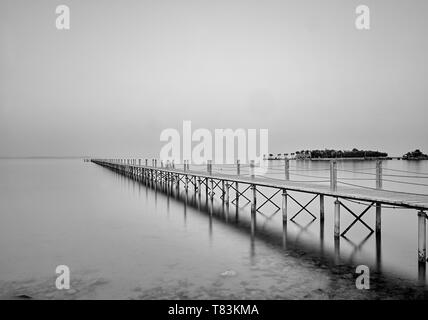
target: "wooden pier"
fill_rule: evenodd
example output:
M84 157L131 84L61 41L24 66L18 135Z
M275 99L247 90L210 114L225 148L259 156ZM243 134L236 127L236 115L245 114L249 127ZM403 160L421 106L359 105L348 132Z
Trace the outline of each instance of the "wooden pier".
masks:
M337 170L337 163L333 160L330 165L330 178L327 184L323 184L289 180L289 163L285 160L284 171L284 179L279 179L256 175L254 162L250 162L249 174L241 174L241 166L238 160L235 167L236 173L228 174L213 171L212 163L208 161L205 171L189 170L189 164L186 160L180 169L176 168L174 163L163 163L158 167L157 160L153 159L150 167L146 158L143 165L141 159L92 159L91 162L137 178L155 187L159 184L165 186L168 190L184 188L188 193L192 188L194 193L200 195L204 191L207 199L213 200L217 193L222 201L226 203L234 202L237 207L241 198L251 203L251 213L255 214L260 208L269 203L281 210L283 222L294 219L303 212L309 213L316 220L315 215L307 209L308 205L319 199L319 219L323 222L325 213L324 207L326 198L332 198L334 202L334 237L338 238L345 235L357 222L362 223L371 233L376 231L376 237L380 238L381 226L382 206L414 209L418 217L418 246L417 255L420 267L424 270L427 259L426 252L426 225L428 205L428 194L422 194L392 191L382 189L382 163L378 160L376 168L376 188L364 188L354 187L350 184L344 186L338 185ZM355 218L353 222L341 232L340 217L343 209ZM371 208L375 209L375 224L374 229L361 219ZM303 204L290 194L290 191L313 195L309 203ZM366 207L361 213L356 213L345 204L343 200L354 201ZM294 202L301 208L289 218L288 205L289 200ZM277 204L274 199L277 194L281 194L281 203ZM266 189L274 191L271 195L266 195ZM262 201L259 205L260 197Z

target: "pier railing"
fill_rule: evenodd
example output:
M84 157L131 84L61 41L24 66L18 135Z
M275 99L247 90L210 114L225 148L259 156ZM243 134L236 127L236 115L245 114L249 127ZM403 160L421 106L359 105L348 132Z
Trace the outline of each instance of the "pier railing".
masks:
M419 195L428 195L428 173L419 172L389 168L383 166L383 160L376 161L376 166L367 168L360 168L352 170L338 167L338 161L331 159L329 168L320 168L290 167L290 160L285 160L284 164L263 166L262 164L256 164L253 160L248 164L243 164L238 160L233 164L213 165L212 160L203 165L190 165L189 160L184 160L182 164L177 165L174 161L164 161L156 159L151 159L151 166L156 168L177 169L181 168L185 171L197 171L206 172L211 174L215 173L242 176L261 177L281 181L287 181L329 184L331 190L336 192L338 185L354 187L370 190L402 191L403 187L407 187L411 189L410 194ZM125 165L143 165L148 166L150 159L108 159L109 162ZM261 167L264 170L256 170Z

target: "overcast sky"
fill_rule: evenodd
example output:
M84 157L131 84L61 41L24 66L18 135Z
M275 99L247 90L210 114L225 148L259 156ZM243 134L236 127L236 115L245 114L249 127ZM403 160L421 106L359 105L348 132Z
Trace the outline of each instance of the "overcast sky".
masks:
M367 0L363 1L273 0L162 0L86 1L0 0L0 156L83 155L156 157L163 143L158 139L162 130L170 127L180 129L184 120L191 120L193 128L269 128L269 151L275 153L316 148L350 149L354 147L388 151L391 155L399 155L412 149L421 148L428 152L427 100L428 52L428 1ZM371 10L371 30L361 32L355 28L355 7L360 4L368 5ZM55 7L61 3L71 8L71 31L58 31L55 26Z

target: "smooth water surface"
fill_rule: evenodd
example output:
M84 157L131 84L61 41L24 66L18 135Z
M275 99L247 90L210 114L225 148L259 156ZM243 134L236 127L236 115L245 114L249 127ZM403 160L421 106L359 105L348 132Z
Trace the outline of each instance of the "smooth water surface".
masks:
M202 191L202 198L195 197L193 191L168 194L158 187L155 189L103 167L77 159L2 159L0 163L0 298L17 298L25 296L41 299L65 298L70 299L189 299L346 299L427 298L424 275L417 265L417 211L386 208L382 210L382 234L380 240L359 223L341 241L333 241L333 199L325 198L326 211L324 224L303 211L294 221L283 224L280 210L268 203L251 220L250 205L241 199L238 209L234 204L224 205L217 196L212 204ZM428 172L428 161L410 162L393 160L384 162L384 167L424 173ZM355 286L355 267L361 264L369 266L371 273L371 290L358 290ZM71 289L60 291L55 288L55 267L66 264L71 270ZM321 169L317 174L320 178L328 175L328 162L303 161L292 164L292 168ZM351 162L339 164L340 168L350 168L356 171L373 168L374 162ZM343 213L341 217L342 229L353 221L352 215ZM317 218L319 213L319 201L314 201L307 207ZM374 227L374 208L363 217L367 224ZM423 186L393 185L400 190L419 191ZM294 193L293 197L304 205L312 196ZM289 216L301 209L296 203L289 201ZM360 204L348 203L358 213L365 208ZM277 204L281 205L281 194L273 197ZM373 180L355 180L373 186ZM274 190L260 190L270 197ZM279 167L281 162L272 161L271 167ZM300 175L299 179L314 179ZM265 198L258 197L259 205ZM276 178L282 178L279 170Z

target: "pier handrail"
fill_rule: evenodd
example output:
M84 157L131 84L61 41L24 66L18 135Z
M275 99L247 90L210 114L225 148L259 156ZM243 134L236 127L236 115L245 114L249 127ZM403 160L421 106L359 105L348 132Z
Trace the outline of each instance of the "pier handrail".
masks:
M333 196L338 195L345 198L349 196L349 192L337 187L340 185L370 191L378 190L378 195L390 195L394 194L403 195L403 201L416 201L413 199L408 199L408 196L424 197L423 202L428 198L428 193L408 192L399 191L385 188L379 183L379 179L383 182L392 183L396 183L421 187L428 187L428 184L414 182L386 179L381 175L375 173L363 172L360 170L351 170L337 169L337 172L347 172L357 174L363 173L364 175L368 174L374 178L352 177L344 177L336 174L336 187L332 186L332 177L311 174L308 170L304 174L291 171L288 174L288 179L280 175L281 171L273 170L269 167L263 167L264 173L251 175L251 163L248 166L239 164L239 176L237 171L238 163L226 165L226 166L215 165L211 163L203 171L203 165L194 167L200 170L194 170L193 165L191 169L187 162L184 170L168 167L157 167L157 159L152 159L153 166L147 166L139 165L140 161L127 159L119 163L114 159L110 162L118 164L155 169L159 171L166 171L178 173L184 173L193 176L199 176L205 178L210 178L213 176L219 176L219 178L240 183L249 183L251 179L255 178L259 179L258 183L262 186L283 188L286 187L292 191L295 187L293 184L304 184L307 186L299 185L296 189L297 191L308 192L317 192L321 194L329 195ZM419 205L417 200L415 203L406 203L405 206L409 206L415 208L428 208L428 204L423 203ZM358 181L375 181L377 185L373 186L358 184ZM386 203L392 205L402 205L387 199L379 199L379 203ZM350 196L350 198L358 201L358 197L354 197ZM283 165L282 173L287 174ZM296 177L308 178L306 179L296 179ZM330 190L328 190L328 184L330 181ZM381 168L385 170L388 168ZM356 183L351 182L356 181Z

